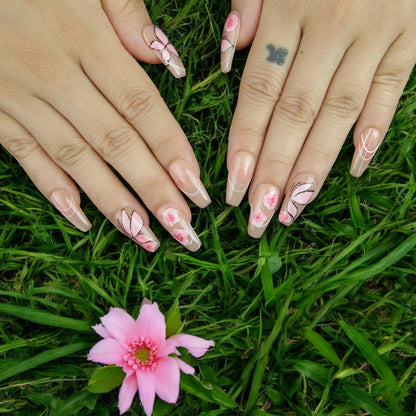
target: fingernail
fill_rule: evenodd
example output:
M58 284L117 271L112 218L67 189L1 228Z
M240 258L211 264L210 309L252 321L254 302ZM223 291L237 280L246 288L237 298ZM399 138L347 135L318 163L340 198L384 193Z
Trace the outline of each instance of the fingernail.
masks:
M117 213L116 219L120 227L120 230L129 237L135 242L139 245L146 250L150 252L154 252L160 247L160 243L156 237L150 229L145 225L143 220L137 212L137 211L130 209L123 209L118 215Z
M161 211L161 222L165 227L170 234L180 243L190 251L196 251L201 247L201 243L199 239L191 225L185 218L183 214L177 209L172 207L170 207Z
M224 26L221 44L221 69L223 73L228 73L231 69L236 45L239 33L240 27L240 17L238 11L232 11L227 18Z
M275 212L279 201L279 191L274 185L261 184L256 189L251 206L248 228L248 234L254 238L260 238L264 232Z
M206 190L199 177L194 174L191 169L188 162L184 160L175 160L170 166L168 171L181 191L198 206L201 208L205 208L206 206L210 204L211 200Z
M50 200L54 207L59 210L62 215L77 228L81 231L86 232L92 227L90 222L80 207L75 201L71 193L65 189L58 189L53 192L50 196Z
M285 225L289 226L295 221L314 195L316 188L315 179L310 175L302 173L295 178L290 189L290 193L286 195L279 215L279 221Z
M234 206L238 206L242 199L250 183L254 170L255 161L253 155L247 152L242 152L242 151L235 154L231 162L227 181L226 200L227 204Z
M350 170L350 175L357 177L361 176L371 161L377 150L382 143L383 137L381 133L378 129L372 128L367 128L361 134L356 147L353 158Z
M177 51L162 30L158 27L154 25L148 25L143 28L143 36L151 49L161 61L176 78L181 78L186 75L186 71Z

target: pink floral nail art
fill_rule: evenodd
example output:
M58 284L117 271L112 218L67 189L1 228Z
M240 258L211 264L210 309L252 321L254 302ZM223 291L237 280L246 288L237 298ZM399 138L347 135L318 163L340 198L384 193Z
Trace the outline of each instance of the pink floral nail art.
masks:
M180 78L186 75L186 71L181 60L177 51L163 31L159 27L152 25L147 25L143 30L143 35L150 47L160 59L165 66L169 69L176 78Z
M263 201L263 205L268 209L276 209L278 200L278 194L276 190L272 190L264 196Z
M198 237L193 229L191 225L177 209L171 207L164 210L161 214L162 220L166 228L175 239L184 246L191 251L195 251L199 249L201 245L201 243Z
M121 218L119 221L120 226L127 235L141 246L148 251L153 252L159 247L159 243L150 230L145 227L142 219L136 211L132 212L131 216L128 215L126 210L124 208L121 212Z
M307 181L301 181L295 182L293 186L290 194L287 198L284 204L284 207L279 215L279 219L283 224L289 225L293 223L298 216L300 212L310 201L315 191L314 186L314 180L309 180Z
M223 73L229 72L231 69L232 62L239 33L240 21L238 13L233 10L228 16L225 23L221 43L221 68Z
M268 222L268 218L262 210L259 209L253 210L250 215L250 221L254 226L259 228L264 227L265 223Z

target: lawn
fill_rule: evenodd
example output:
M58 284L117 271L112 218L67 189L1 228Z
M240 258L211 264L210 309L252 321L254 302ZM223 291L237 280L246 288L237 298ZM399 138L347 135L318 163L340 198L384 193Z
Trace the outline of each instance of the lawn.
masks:
M198 360L185 353L182 358L197 368L197 378L183 377L179 402L172 406L157 399L154 415L253 415L348 416L353 415L396 416L416 414L416 232L416 158L416 73L410 78L387 138L366 173L359 180L347 174L354 149L349 137L319 196L290 228L273 221L260 241L247 236L248 203L246 198L238 209L225 205L227 136L247 51L237 52L233 72L224 76L220 71L218 45L228 5L200 0L186 1L179 12L175 0L148 1L153 21L163 27L182 54L189 76L178 82L161 66L145 67L191 141L201 167L202 179L212 198L212 205L202 210L192 205L193 224L204 246L192 254L177 243L152 219L152 228L163 243L156 254L148 254L117 231L83 194L83 206L94 227L85 235L69 224L41 195L10 155L0 150L0 413L22 416L117 415L118 388L102 395L88 391L88 380L100 365L87 361L87 352L100 339L91 328L112 306L121 307L136 317L144 297L158 303L160 308L183 332L214 340L217 347ZM136 399L128 415L144 415L140 403Z

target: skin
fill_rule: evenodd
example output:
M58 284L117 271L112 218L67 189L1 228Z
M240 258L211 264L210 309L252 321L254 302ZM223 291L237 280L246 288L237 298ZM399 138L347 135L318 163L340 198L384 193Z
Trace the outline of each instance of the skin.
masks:
M399 100L416 60L416 3L412 0L352 0L347 2L327 0L263 0L234 0L231 9L237 11L241 19L237 49L252 44L241 83L238 101L229 134L228 162L229 176L238 177L240 185L244 182L252 208L262 206L259 200L269 188L276 187L279 193L280 221L289 226L298 216L306 205L316 198L349 132L354 125L354 141L357 155L365 146L364 163L353 163L351 173L360 176L386 134ZM245 190L238 195L231 188L227 193L227 201L232 205L239 205ZM253 227L249 222L249 235L259 238L266 228ZM311 181L308 195L298 193ZM287 214L297 212L294 218Z
M119 173L138 195L145 206L163 223L163 213L168 207L177 209L185 227L190 227L191 211L177 186L184 187L183 171L192 176L202 193L204 189L199 180L199 167L187 138L165 104L158 91L135 59L151 63L160 62L142 36L143 27L152 23L142 1L80 0L64 0L49 2L41 0L3 0L0 6L0 142L18 161L44 196L53 203L53 193L58 196L67 195L73 207L81 213L78 185L106 217L125 234L131 235L130 224L127 230L122 228L121 213L125 209L131 219L134 212L139 213L148 234L149 219L145 209L115 175L110 166ZM84 231L90 227L84 221L79 228ZM202 207L210 202L197 200ZM199 243L193 245L191 249L197 249Z

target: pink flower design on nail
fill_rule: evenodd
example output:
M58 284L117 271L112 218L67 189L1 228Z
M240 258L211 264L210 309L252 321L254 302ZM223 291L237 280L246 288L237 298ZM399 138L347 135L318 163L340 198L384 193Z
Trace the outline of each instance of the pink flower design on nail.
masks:
M188 232L182 229L174 229L172 233L173 237L179 242L184 245L185 245L189 244L190 240L190 236L189 236Z
M276 191L274 190L272 190L264 196L263 201L263 205L267 208L271 210L276 208L278 200L278 195Z
M168 226L171 226L179 222L179 217L178 212L176 209L172 208L169 208L164 211L162 216L163 218L164 223Z
M297 217L298 209L297 205L306 205L310 200L314 193L314 190L309 190L313 186L313 182L306 183L299 183L294 185L291 195L287 204L287 213L291 216L293 220Z
M130 218L125 209L121 210L121 221L119 220L120 225L128 236L139 244L148 251L153 252L157 249L157 245L153 239L149 236L144 233L144 223L142 219L136 211L133 211Z
M121 414L125 413L131 406L137 391L146 415L151 416L156 396L169 403L175 403L179 397L180 377L181 371L187 374L194 374L194 368L180 359L177 347L184 347L195 357L201 357L211 348L215 345L213 341L186 334L175 334L166 339L166 325L165 318L159 309L157 303L148 302L141 306L138 318L134 319L124 310L120 308L110 308L110 312L101 318L101 323L92 328L103 338L93 346L88 355L88 360L108 365L115 365L122 368L125 376L120 389L118 407Z
M238 16L235 14L230 14L226 21L225 26L225 28L227 31L231 31L237 28L239 21Z
M259 228L264 226L267 221L268 221L268 217L264 214L264 212L259 209L255 209L250 215L250 221L254 226Z
M179 55L174 47L162 30L159 27L155 26L155 35L158 40L151 41L150 46L153 50L158 51L161 55L161 57L164 62L166 66L168 66L172 58L171 54L176 55L174 56L179 57Z

